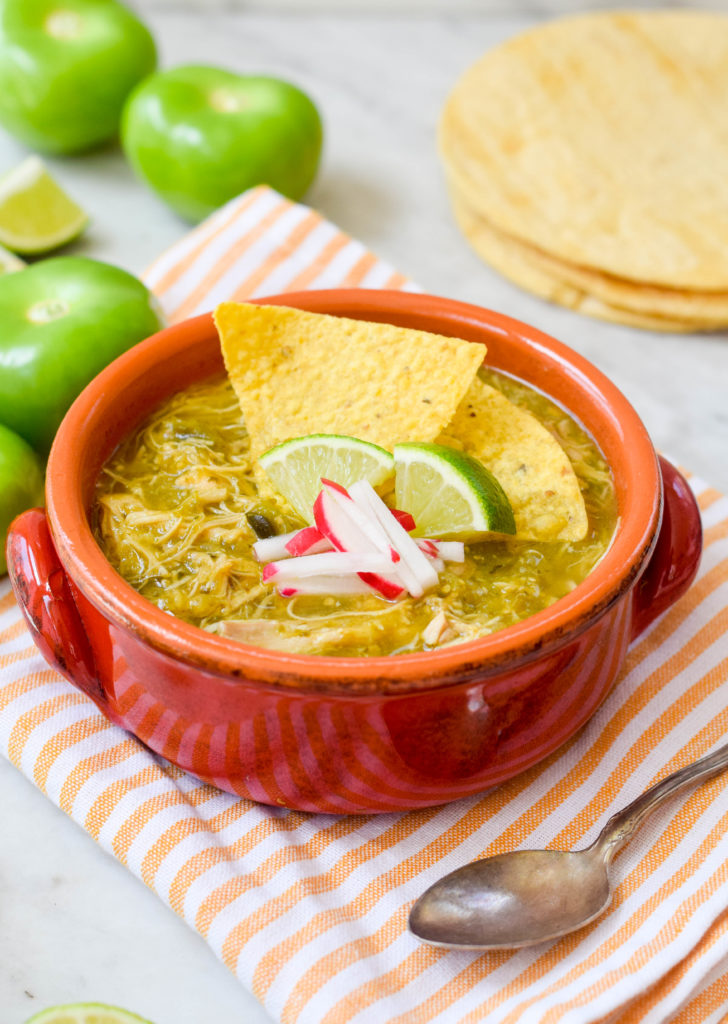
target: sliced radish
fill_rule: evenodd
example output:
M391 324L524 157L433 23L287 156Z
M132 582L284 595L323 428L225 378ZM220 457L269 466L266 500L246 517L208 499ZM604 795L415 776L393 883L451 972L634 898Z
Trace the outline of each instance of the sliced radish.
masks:
M290 533L275 535L270 537L257 540L252 546L253 553L257 560L261 562L267 562L276 559L288 558L290 554L288 550L287 545L296 535L300 531L294 531Z
M330 542L313 526L308 526L294 533L287 542L285 546L291 556L296 556L319 553L324 551L331 550L332 546Z
M407 532L412 532L415 528L416 524L413 516L408 512L393 508L389 511Z
M306 593L359 594L375 592L390 601L406 591L416 598L435 585L446 561L464 561L464 546L461 542L409 537L416 523L410 513L388 508L368 481L360 480L348 489L333 481L322 479L322 489L313 506L315 525L294 532L258 541L252 546L256 557L267 564L263 572L263 580L275 583L283 597Z
M321 484L331 488L344 495L348 497L348 492L346 488L342 485L332 480L324 478L321 478Z
M402 565L400 553L390 544L386 533L381 527L376 518L366 509L362 509L352 498L350 494L339 487L332 495L334 502L350 521L373 546L378 551L387 556L395 568L386 574L365 572L360 573L361 578L388 600L394 600L408 590L409 575L406 566Z
M416 581L414 589L407 584L407 588L413 596L419 596L426 590L436 585L438 579L438 575L416 543L391 514L389 509L366 480L360 480L350 488L351 498L363 507L367 507L383 528L391 543L401 555L402 563L398 563L398 573L404 580L406 568Z
M431 558L438 557L438 549L435 541L428 538L416 538L416 544L424 554Z
M359 578L375 590L383 597L388 600L394 600L405 593L405 588L389 574L385 575L380 573L363 572L358 574Z
M298 578L321 575L351 575L363 572L375 572L386 571L392 563L387 557L379 553L367 553L334 551L324 553L302 556L269 563L264 567L262 577L265 582L273 580L278 583L294 577Z
M439 574L443 572L445 568L445 564L444 560L439 557L430 555L424 552L426 558L434 570Z
M314 502L313 509L316 526L320 533L329 540L333 547L340 551L351 551L370 552L378 550L376 547L345 513L340 502L337 502L335 492L329 485L325 485Z
M465 558L464 547L463 541L443 541L437 540L432 542L436 545L438 556L445 561L463 563Z
M317 528L332 544L337 550L352 553L376 553L386 556L394 571L385 573L378 571L374 574L368 572L362 578L385 598L394 599L405 591L398 571L399 563L395 568L391 553L391 546L385 534L370 516L363 515L342 487L332 488L327 482L314 503L313 510Z
M305 527L303 529L258 540L251 547L257 560L263 563L304 554L312 554L330 550L332 546L328 540L322 536L315 527Z
M392 556L392 546L387 535L376 519L367 509L363 509L353 501L351 495L341 488L329 493L334 505L340 510L349 524L360 532L362 538L353 541L353 546L345 549L350 550L362 550L366 540L373 549ZM335 546L336 542L330 537Z
M416 524L413 516L409 512L394 508L390 508L390 512L405 530L409 532L415 529ZM341 494L350 497L348 490L342 485L336 482L326 478L321 478L322 484L332 488Z
M374 519L385 536L386 540L398 553L400 557L397 567L397 574L407 591L415 598L422 596L424 588L416 573L411 568L407 560L403 558L399 545L392 545L392 532L386 528L390 525L395 533L399 531L403 536L409 537L395 518L389 514L391 510L386 506L371 488L371 492L375 495L375 502L371 502L369 485L363 486L364 481L360 481L352 486L350 496L356 504L360 514ZM380 515L389 520L386 524L380 520ZM381 512L379 506L386 511Z
M279 594L284 597L309 594L342 595L359 595L372 594L372 590L358 575L342 576L335 576L321 576L294 578L290 579L278 589Z
M422 596L424 592L424 588L417 575L411 568L407 560L402 558L400 553L400 560L397 565L397 574L406 589L411 596L418 598ZM370 506L368 496L360 493L355 488L353 495L362 508L366 508L370 514L374 514ZM393 527L397 527L397 521L391 516L390 521Z
M464 543L459 541L443 541L427 538L417 538L416 543L419 548L428 558L441 561L460 562L464 562Z

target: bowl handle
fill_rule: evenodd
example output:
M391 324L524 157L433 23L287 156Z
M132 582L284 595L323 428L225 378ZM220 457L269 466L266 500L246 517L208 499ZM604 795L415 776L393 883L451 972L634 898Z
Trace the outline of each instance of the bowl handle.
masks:
M8 571L16 598L28 624L32 637L46 661L104 710L106 699L97 678L93 653L73 595L68 577L60 561L51 536L45 511L34 507L14 519L8 532L7 545Z
M692 491L683 475L664 457L658 456L663 483L663 516L656 544L647 566L634 591L632 638L636 637L656 618L679 598L688 588L696 575L702 551L702 527L700 510Z

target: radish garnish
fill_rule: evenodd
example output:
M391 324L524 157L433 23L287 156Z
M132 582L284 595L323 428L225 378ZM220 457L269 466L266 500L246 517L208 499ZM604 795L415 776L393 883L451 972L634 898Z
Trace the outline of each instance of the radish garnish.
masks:
M349 496L347 489L342 485L332 480L325 478L321 478L321 483L325 486L333 489L347 497Z
M424 554L431 558L435 558L438 557L438 551L436 543L433 540L425 538L421 538L416 540L417 545Z
M258 540L253 544L252 549L257 560L261 562L268 562L299 555L312 554L331 550L332 546L328 540L322 536L315 527L305 527L303 529Z
M426 590L436 585L438 579L438 575L416 543L392 515L390 510L366 480L360 480L350 488L351 499L361 508L367 508L376 519L386 534L390 542L400 554L402 562L398 564L398 573L405 581L405 568L414 580L406 581L407 588L413 596L420 596Z
M388 600L396 599L406 591L416 598L435 585L447 561L463 562L464 546L461 542L409 537L416 524L410 513L388 508L368 481L360 480L347 489L335 482L322 479L322 488L313 506L315 524L293 532L257 541L253 546L256 557L267 564L263 571L263 581L275 583L281 596L288 597L303 594L355 595L376 593Z
M313 526L308 526L294 533L287 542L285 546L291 556L296 556L308 554L313 554L329 550L333 547L330 542Z
M351 495L341 487L332 488L328 482L322 481L324 487L314 506L314 514L319 531L330 540L333 545L340 550L374 550L391 555L391 545L387 535L379 525L375 517L360 508L352 499ZM322 515L322 522L317 516L316 505L319 505Z
M309 594L320 594L333 596L362 595L372 595L372 590L357 574L348 576L321 576L294 578L279 587L278 593L284 597L290 597Z
M415 543L440 573L443 569L445 561L462 563L464 559L464 543L459 541L442 541L426 538L417 538Z
M296 531L289 533L276 535L266 538L257 540L252 546L253 553L257 560L261 562L267 562L276 559L280 559L289 557L290 553L287 548L287 543L300 531Z
M387 600L394 600L401 596L405 592L405 588L390 574L385 575L380 573L363 572L358 574L360 579L381 596Z
M340 551L377 551L377 548L343 510L341 502L336 500L336 492L328 485L324 485L314 503L313 509L316 526L320 533L329 540L333 547Z
M428 561L432 567L438 574L444 571L445 567L445 563L444 560L436 556L430 556L427 552L423 552Z
M413 516L408 512L393 508L389 509L389 510L402 527L409 533L415 529L416 524Z
M386 557L393 571L383 572L379 571L362 573L361 578L387 599L394 599L402 594L404 589L399 571L401 562L395 566L391 553L391 546L386 535L371 516L363 515L346 491L338 485L334 487L323 481L324 485L313 506L316 527L340 552L377 553Z
M461 541L446 541L434 540L430 542L435 545L439 557L445 561L462 563L464 560L464 543Z
M351 575L363 572L373 572L386 571L392 563L387 557L379 553L367 553L334 551L324 553L297 557L268 563L264 568L262 577L265 582L271 581L275 576L275 582L279 583L294 577L307 577L321 575Z

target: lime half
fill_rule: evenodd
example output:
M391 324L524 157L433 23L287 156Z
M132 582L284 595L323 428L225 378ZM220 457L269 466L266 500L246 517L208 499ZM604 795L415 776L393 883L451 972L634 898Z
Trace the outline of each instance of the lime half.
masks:
M476 540L492 533L514 535L516 530L512 507L503 489L494 476L476 459L458 450L439 445L412 442L395 446L394 453L396 473L395 490L397 507L411 513L416 523L414 535L441 539Z
M148 1020L130 1012L120 1008L97 1003L76 1003L53 1007L42 1011L28 1020L25 1024L151 1024Z
M31 156L0 180L0 244L14 252L31 255L47 252L69 242L80 234L88 222L88 216L63 190L51 176L39 157Z
M26 265L19 257L0 246L0 275L23 269Z
M347 487L359 480L366 480L374 487L379 486L394 474L394 460L391 453L374 444L350 436L327 434L314 434L282 442L261 455L259 461L275 489L286 498L296 511L309 523L313 521L312 506L321 489L321 479L327 479Z

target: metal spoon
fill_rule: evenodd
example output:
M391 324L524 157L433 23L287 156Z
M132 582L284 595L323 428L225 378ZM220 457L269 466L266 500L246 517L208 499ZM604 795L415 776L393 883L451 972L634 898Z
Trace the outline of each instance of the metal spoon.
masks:
M515 851L486 858L457 869L434 884L415 903L409 915L409 929L416 937L433 946L449 948L489 949L524 947L559 937L582 927L598 917L609 903L612 893L607 868L622 845L629 840L645 818L665 800L688 785L717 775L728 767L728 747L727 743L712 753L664 778L611 818L592 845L582 851L566 852L543 850Z

